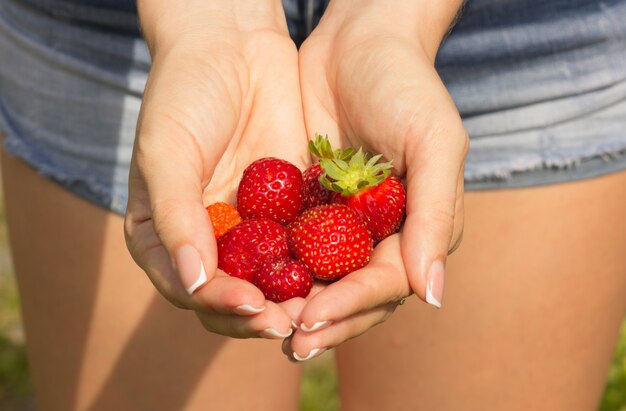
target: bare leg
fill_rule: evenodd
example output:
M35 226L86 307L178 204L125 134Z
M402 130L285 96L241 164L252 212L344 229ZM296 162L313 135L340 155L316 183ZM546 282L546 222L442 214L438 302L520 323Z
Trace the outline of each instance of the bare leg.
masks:
M3 154L2 164L9 228L25 323L28 353L39 406L42 411L88 410L92 411L185 410L293 410L297 408L300 368L287 362L281 352L279 341L242 341L223 338L205 331L192 313L174 308L156 293L144 274L130 258L124 244L122 218L86 202L38 175L22 162Z
M466 195L466 227L463 245L448 261L444 305L439 311L413 298L397 310L388 322L341 346L337 351L343 410L594 410L599 401L626 305L626 172L596 179L540 188L470 193Z

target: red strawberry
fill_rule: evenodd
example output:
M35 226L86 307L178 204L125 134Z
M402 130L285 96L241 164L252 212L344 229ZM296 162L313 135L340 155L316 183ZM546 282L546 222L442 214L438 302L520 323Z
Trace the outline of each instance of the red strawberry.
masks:
M237 211L236 208L229 204L221 202L211 204L206 208L211 221L216 239L217 239L227 232L230 228L234 227L242 221L241 217Z
M304 185L303 188L303 199L302 210L306 210L313 207L325 204L331 204L334 192L323 186L320 182L320 177L324 172L319 163L308 167L303 174ZM354 149L350 148L345 150L338 149L333 151L328 138L317 134L315 140L309 141L309 149L312 155L319 158L348 160L354 153Z
M373 245L371 237L365 225L355 212L346 206L338 204L320 206L310 209L301 214L292 225L289 232L289 241L290 247L295 257L306 265L315 278L326 280L336 280L368 264Z
M218 267L230 275L252 282L254 276L266 260L275 257L289 256L288 239L288 234L285 228L273 221L259 219L245 220L233 228L217 240L218 256Z
M330 160L324 159L320 162L327 176L320 182L335 192L333 202L347 205L358 213L365 222L372 236L374 242L378 242L399 230L404 215L406 204L406 190L398 178L389 176L392 166L391 162L377 164L378 160L383 156L377 155L369 159L360 149L348 162L336 159Z
M313 278L303 263L289 257L281 257L271 259L265 262L254 277L253 282L263 293L266 299L279 303L295 297L306 297L309 293L313 284Z
M303 176L304 185L303 196L302 210L306 210L317 206L331 203L333 198L334 192L324 187L319 181L320 176L325 173L324 172L319 163L310 166L304 171Z
M334 202L346 205L358 212L365 222L371 234L374 241L378 242L399 230L405 210L406 196L406 192L402 182L397 178L392 176L387 178L381 183L373 187L366 188L356 194L345 196L335 192Z
M272 220L284 225L291 223L296 217L301 208L302 200L302 174L298 168L289 162L274 158L263 158L252 163L246 169L239 184L237 196L237 208L244 220L255 218Z

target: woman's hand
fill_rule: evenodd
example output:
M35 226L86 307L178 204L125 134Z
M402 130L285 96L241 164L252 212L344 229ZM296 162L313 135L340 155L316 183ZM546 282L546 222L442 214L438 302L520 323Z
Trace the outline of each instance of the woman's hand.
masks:
M308 134L319 132L335 138L334 145L363 147L393 160L396 173L405 179L407 188L407 216L402 232L386 239L377 246L369 265L328 286L309 300L300 317L301 327L284 348L286 353L305 358L318 350L331 347L360 334L386 319L402 298L414 292L421 298L438 307L442 304L445 258L460 242L463 224L463 166L468 147L468 139L457 110L433 67L436 51L461 2L381 2L332 2L319 25L300 50L300 70L305 118ZM317 323L318 331L310 331Z
M129 182L129 201L125 224L127 243L132 256L160 292L175 305L194 310L207 330L225 335L240 338L256 337L281 338L291 334L292 320L299 312L304 300L298 299L279 305L266 301L261 292L252 284L230 276L217 269L216 243L205 207L216 200L233 203L238 182L246 166L259 157L273 156L286 159L303 168L309 162L299 89L297 51L288 34L280 2L188 1L146 0L139 3L140 16L153 61L141 111Z

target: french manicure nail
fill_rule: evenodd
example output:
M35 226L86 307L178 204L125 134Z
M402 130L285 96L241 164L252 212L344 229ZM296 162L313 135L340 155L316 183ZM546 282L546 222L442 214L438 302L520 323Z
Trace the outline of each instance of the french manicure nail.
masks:
M325 350L326 349L313 348L306 357L301 357L295 352L293 353L293 357L298 361L303 362L301 361L306 361L315 357L322 354Z
M189 245L184 245L177 251L176 258L178 269L183 285L188 293L191 295L203 285L207 282L207 276L198 251L193 247Z
M273 328L267 328L260 334L263 336L268 336L278 338L286 338L290 336L292 334L293 330L292 331L291 327L287 333L282 333L277 330Z
M330 321L321 321L314 323L311 327L307 327L305 323L301 323L300 326L301 329L306 332L312 332L318 330L328 324L330 324Z
M440 309L442 305L441 303L443 295L445 270L442 261L434 261L431 266L427 276L426 293L426 301L430 304Z
M249 304L245 304L243 305L237 306L235 310L245 315L252 314L257 314L265 310L265 307L262 307L258 308L253 306Z

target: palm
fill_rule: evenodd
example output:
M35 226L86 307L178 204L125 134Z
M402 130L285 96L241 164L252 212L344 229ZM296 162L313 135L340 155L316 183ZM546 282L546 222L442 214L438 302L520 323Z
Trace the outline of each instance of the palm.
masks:
M429 102L424 102L423 106L404 107L398 97L407 92L424 77L432 77L434 72L425 58L421 58L415 47L398 39L379 36L360 40L358 47L347 45L352 40L338 33L334 38L323 33L319 35L313 34L301 49L301 75L303 87L303 103L307 127L325 127L317 132L329 134L336 144L358 146L377 152L394 161L395 172L404 175L406 166L404 146L408 137L417 140L410 132L420 111Z
M225 200L232 201L243 170L253 161L262 157L272 156L288 160L304 169L309 162L306 135L303 124L298 77L297 56L295 48L290 39L273 34L265 35L260 34L248 37L242 61L244 65L235 70L241 74L247 72L248 78L247 88L244 92L239 117L232 132L232 138L224 142L225 147L212 175L208 171L203 177L208 183L205 190L206 201Z

